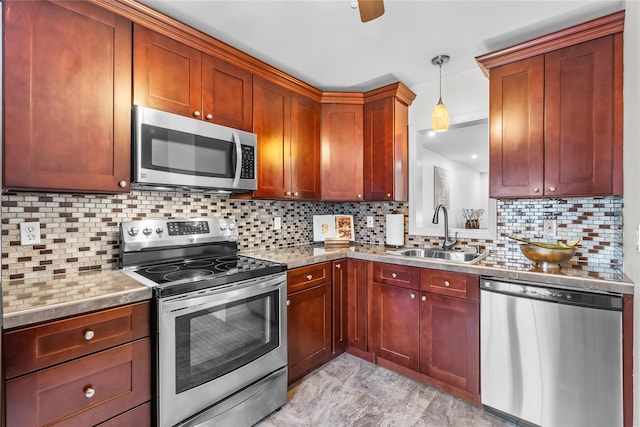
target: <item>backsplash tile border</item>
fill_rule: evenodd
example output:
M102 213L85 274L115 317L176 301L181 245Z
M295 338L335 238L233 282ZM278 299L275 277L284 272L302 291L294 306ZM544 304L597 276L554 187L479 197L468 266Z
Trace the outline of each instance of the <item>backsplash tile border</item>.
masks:
M359 243L381 245L385 243L385 215L389 213L405 214L405 245L411 247L440 246L442 236L408 236L408 204L399 202L365 202L339 203L232 199L227 196L134 191L130 194L112 195L88 195L37 193L2 194L2 280L25 279L86 271L118 268L118 227L120 222L140 218L213 216L236 219L239 232L239 246L242 250L275 248L311 243L313 239L312 215L349 214L354 216L356 239ZM461 239L456 248L474 250L478 246L493 253L500 260L499 265L518 267L525 261L516 244L508 236L516 233L524 238L541 239L542 219L557 219L559 234L563 240L582 239L579 250L571 262L578 265L607 265L623 267L622 242L622 197L586 197L562 199L523 199L498 201L497 236L494 240ZM19 223L24 221L41 221L42 244L34 246L20 246ZM274 230L273 219L276 215L282 218L282 230ZM366 218L369 214L374 217L374 228L366 228Z

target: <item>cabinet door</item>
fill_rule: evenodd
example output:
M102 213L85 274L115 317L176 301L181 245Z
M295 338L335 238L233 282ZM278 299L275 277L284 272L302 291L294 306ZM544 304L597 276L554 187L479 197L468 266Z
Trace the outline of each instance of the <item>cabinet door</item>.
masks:
M252 87L252 73L234 66L216 58L202 54L202 95L203 107L202 116L204 120L250 132L253 130L252 115L253 92Z
M347 302L348 346L364 352L368 351L367 336L367 317L368 311L367 288L367 262L362 260L348 259L348 265Z
M197 50L139 25L134 25L134 56L133 103L185 116L200 118L202 114L201 81L201 53Z
M94 5L84 2L4 1L3 5L4 17L4 182L5 189L36 189L87 192L129 192L130 167L131 67L131 22Z
M393 97L385 97L364 104L364 163L363 167L364 175L364 196L366 200L385 200L408 201L408 106L400 102Z
M479 303L430 293L422 293L420 305L420 371L427 375L459 388L475 394L479 394L479 361L480 357L479 342Z
M321 195L320 174L320 104L303 96L293 93L291 99L291 191L294 199L319 200Z
M614 174L621 173L622 167L615 168L614 160L618 149L614 131L614 36L607 36L545 54L545 196L613 195Z
M387 97L364 104L364 163L363 167L365 199L374 201L379 200L392 200L393 194L393 98Z
M286 89L258 77L254 77L254 108L253 113L254 131L257 135L258 147L258 188L254 193L255 198L273 198L280 199L289 197L291 193L291 152L290 147L291 133L290 129L291 105L291 92Z
M538 56L492 69L490 76L490 197L534 197L543 195L544 155L544 60L543 56Z
M332 333L333 339L332 352L334 355L344 352L347 345L347 305L348 283L348 274L347 259L332 262L333 272L332 307Z
M363 201L363 105L322 104L321 154L321 172L322 200L347 201Z
M288 374L290 383L300 378L307 373L323 364L330 359L332 346L331 339L331 283L326 283L321 285L288 295Z
M374 282L372 288L372 301L370 323L371 350L379 357L417 371L419 366L419 304L418 291L379 284Z

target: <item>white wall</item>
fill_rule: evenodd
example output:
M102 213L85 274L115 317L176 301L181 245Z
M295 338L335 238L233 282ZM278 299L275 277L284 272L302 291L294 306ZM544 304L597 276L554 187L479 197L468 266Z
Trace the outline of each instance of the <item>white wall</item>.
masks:
M625 0L626 11L625 18L624 45L624 206L623 210L624 226L623 230L624 238L624 273L636 284L640 284L640 253L636 248L636 230L640 222L640 169L638 165L640 161L640 123L638 116L640 108L640 4L637 0ZM634 300L634 426L640 426L640 299L637 295Z
M442 86L442 99L450 114L450 124L457 123L488 117L489 95L489 81L478 67L471 70L453 75L443 79ZM439 95L439 81L436 80L409 88L417 95L409 110L409 127L418 131L432 128L431 117L434 108L438 101Z

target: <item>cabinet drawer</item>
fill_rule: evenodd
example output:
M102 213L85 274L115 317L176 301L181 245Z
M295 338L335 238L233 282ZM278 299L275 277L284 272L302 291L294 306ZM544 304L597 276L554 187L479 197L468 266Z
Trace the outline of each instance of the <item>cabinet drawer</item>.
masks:
M81 426L94 425L113 417L150 400L150 339L146 338L138 341L100 352L14 379L6 381L6 413L7 427L52 425L63 426Z
M12 378L35 370L44 368L98 351L138 339L149 335L149 302L116 308L39 325L5 333L5 348L12 350L5 352L5 372L6 378Z
M425 269L420 270L420 290L428 292L474 300L479 300L479 276L460 273L455 273L441 270Z
M332 281L332 271L330 263L321 263L289 270L287 274L288 284L288 294L302 290L313 286Z
M374 282L416 290L419 289L419 268L393 264L372 262L373 278Z
M146 403L139 406L100 424L96 427L117 427L130 426L145 427L151 425L151 403Z

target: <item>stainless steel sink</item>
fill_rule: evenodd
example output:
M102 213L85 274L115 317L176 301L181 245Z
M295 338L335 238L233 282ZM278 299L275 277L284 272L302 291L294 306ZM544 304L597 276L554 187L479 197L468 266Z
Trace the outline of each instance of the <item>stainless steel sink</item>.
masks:
M469 264L473 264L488 256L488 253L467 252L454 250L447 250L436 248L409 248L411 249L406 249L387 251L388 254L393 255L398 255L410 257L430 259Z

